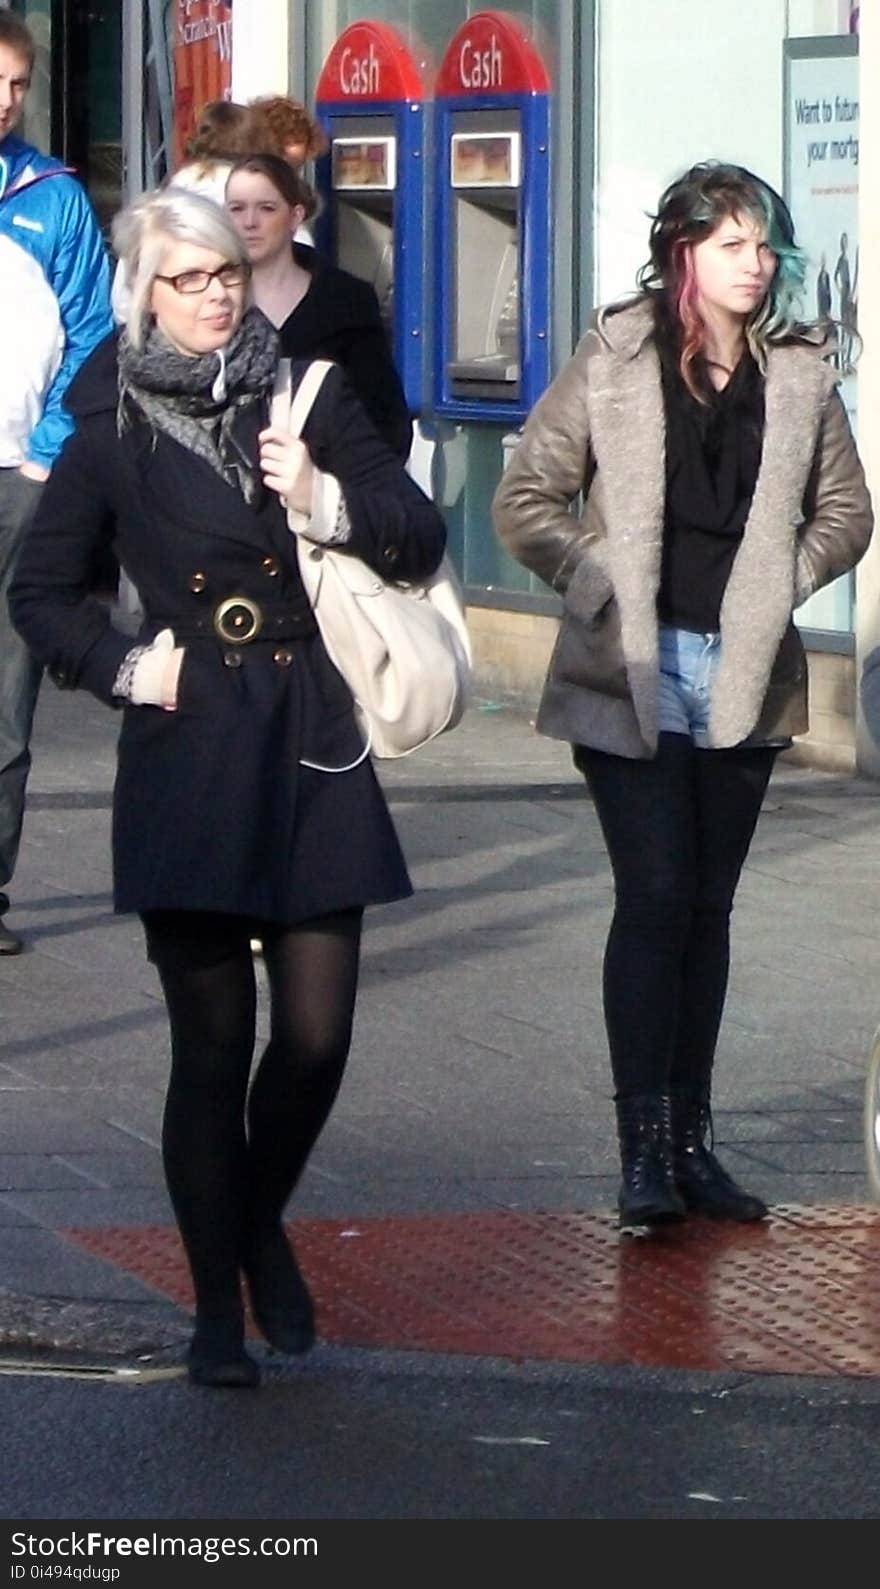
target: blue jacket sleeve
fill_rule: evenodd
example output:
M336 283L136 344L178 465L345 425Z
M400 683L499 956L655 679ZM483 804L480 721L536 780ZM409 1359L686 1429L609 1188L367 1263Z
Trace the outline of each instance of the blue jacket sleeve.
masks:
M75 423L62 403L71 379L92 350L113 328L109 291L109 268L106 250L91 204L82 186L73 178L56 178L65 188L59 208L59 236L47 268L47 278L58 302L66 342L61 364L47 391L41 417L30 438L27 453L30 460L51 469Z

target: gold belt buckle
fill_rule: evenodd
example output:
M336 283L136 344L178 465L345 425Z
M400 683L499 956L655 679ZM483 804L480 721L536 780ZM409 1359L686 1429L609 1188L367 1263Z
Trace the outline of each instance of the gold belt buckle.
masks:
M226 598L218 604L213 615L213 626L218 637L226 643L236 645L246 644L256 639L262 627L263 617L259 604L248 597L239 595Z

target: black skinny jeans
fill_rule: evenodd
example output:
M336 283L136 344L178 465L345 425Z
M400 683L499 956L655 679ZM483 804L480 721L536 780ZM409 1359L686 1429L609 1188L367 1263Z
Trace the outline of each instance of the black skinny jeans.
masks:
M694 1087L708 1098L712 1066L729 977L729 914L777 753L772 747L700 750L684 734L660 733L657 757L648 761L618 757L583 746L575 747L575 763L586 777L607 846L615 884L615 908L604 958L603 998L616 1098Z

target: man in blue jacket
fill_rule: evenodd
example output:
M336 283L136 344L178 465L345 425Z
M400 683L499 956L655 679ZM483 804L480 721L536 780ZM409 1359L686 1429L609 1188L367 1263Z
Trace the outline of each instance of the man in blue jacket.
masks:
M41 673L10 622L7 594L17 551L45 481L74 423L62 405L66 389L84 359L112 328L107 257L96 219L84 190L68 168L15 136L29 87L35 52L32 35L20 18L0 9L0 954L18 954L23 942L6 926L7 890L17 860L30 758L29 744Z

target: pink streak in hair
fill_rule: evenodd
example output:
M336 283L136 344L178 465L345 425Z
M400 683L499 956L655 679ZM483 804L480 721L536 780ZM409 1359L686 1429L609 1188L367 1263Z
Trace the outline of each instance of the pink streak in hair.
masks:
M680 373L685 384L692 395L699 398L699 394L693 379L692 366L703 345L705 330L703 321L698 308L698 292L692 245L683 239L675 246L676 282L675 308L682 328L682 344L680 362Z

